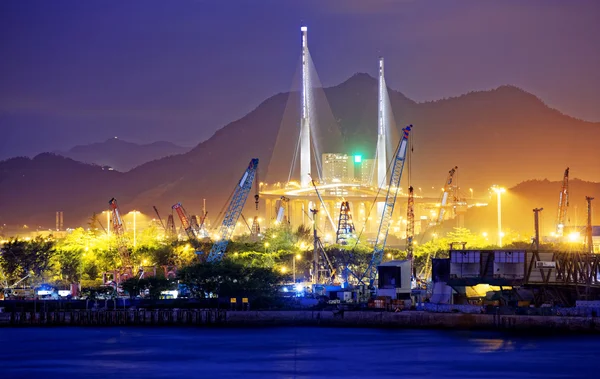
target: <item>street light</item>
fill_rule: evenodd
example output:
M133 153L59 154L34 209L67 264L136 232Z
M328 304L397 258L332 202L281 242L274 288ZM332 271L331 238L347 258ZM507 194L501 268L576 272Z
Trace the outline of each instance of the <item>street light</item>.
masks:
M136 214L141 212L134 210L132 211L133 215L133 245L134 249L135 249L137 245L136 236Z
M302 256L299 254L297 254L293 256L293 279L294 285L296 282L296 265L295 267L296 260L301 260Z
M492 189L497 195L497 199L498 227L498 244L500 248L503 246L502 242L503 232L502 234L501 215L501 194L507 191L505 190L507 189L494 186L493 185Z
M469 188L469 189L471 196L471 200L473 200L473 191L474 193L473 188Z
M269 242L265 242L264 244L265 250L265 255L267 251L267 249L269 246Z
M103 213L106 213L107 230L107 234L109 238L110 236L110 216L111 212L109 211L103 211Z

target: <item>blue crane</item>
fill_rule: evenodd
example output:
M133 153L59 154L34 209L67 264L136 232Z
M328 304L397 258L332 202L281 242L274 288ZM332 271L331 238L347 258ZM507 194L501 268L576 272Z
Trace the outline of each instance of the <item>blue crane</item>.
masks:
M230 203L218 232L219 238L214 244L207 259L208 262L221 262L229 241L231 238L238 220L241 214L256 175L259 160L255 158L250 161L249 166L236 186Z
M408 138L412 125L410 125L402 129L403 133L401 140L397 149L393 164L392 173L389 184L376 241L372 257L368 267L362 276L362 280L369 278L369 286L373 287L377 274L377 267L382 263L385 245L399 188L407 152L408 144Z

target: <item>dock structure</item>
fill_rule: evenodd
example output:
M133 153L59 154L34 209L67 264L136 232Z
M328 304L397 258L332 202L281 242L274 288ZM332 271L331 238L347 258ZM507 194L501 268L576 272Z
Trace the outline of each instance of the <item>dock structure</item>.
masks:
M508 250L452 250L449 252L447 285L454 287L464 287L482 284L504 287L519 287L532 289L538 303L551 299L567 305L572 305L578 300L592 300L600 297L600 255L580 252Z

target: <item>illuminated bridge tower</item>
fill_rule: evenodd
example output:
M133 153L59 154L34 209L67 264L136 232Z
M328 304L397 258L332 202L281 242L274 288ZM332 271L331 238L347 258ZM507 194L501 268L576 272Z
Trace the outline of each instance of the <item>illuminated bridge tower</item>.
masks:
M378 100L378 128L377 151L377 160L376 164L377 176L377 186L382 187L386 187L388 184L387 178L386 141L386 126L385 122L387 117L385 106L386 92L386 87L384 75L384 57L379 57L379 77Z
M310 122L311 110L309 106L310 103L309 94L310 96L309 87L310 80L309 75L309 55L307 43L307 26L301 26L302 46L302 92L301 96L302 100L301 119L300 148L300 183L302 188L306 188L310 186L311 159L310 148Z

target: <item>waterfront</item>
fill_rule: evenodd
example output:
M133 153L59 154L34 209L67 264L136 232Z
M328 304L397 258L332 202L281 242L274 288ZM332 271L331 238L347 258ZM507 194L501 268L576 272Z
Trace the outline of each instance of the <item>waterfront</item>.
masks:
M115 327L95 328L56 327L52 328L4 328L0 330L0 363L3 378L107 378L115 376L133 378L238 378L330 378L334 377L357 378L383 377L432 378L562 378L593 375L600 367L600 339L596 336L520 336L495 332L467 332L424 330L405 330L299 327L265 328L119 328Z

